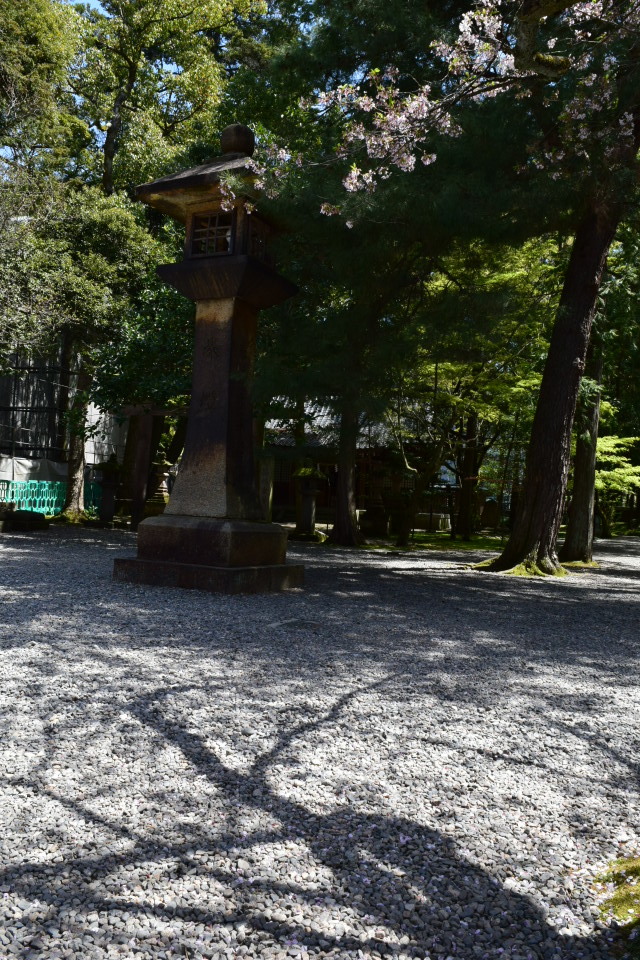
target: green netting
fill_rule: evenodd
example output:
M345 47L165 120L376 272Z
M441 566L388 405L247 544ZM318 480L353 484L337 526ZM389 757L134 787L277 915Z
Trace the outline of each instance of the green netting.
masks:
M16 481L0 480L0 502L6 502L15 503L17 509L31 510L51 515L61 512L64 504L67 485L66 481ZM101 489L98 483L86 483L85 487L84 500L85 509L99 509L101 498Z

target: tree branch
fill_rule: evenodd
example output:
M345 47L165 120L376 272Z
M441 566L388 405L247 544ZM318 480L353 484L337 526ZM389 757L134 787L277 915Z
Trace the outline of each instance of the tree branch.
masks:
M537 50L538 31L541 20L547 17L556 16L575 5L574 1L560 0L525 0L518 15L515 28L516 42L514 53L514 64L517 69L526 72L530 71L553 80L567 73L571 65L570 58L543 53Z

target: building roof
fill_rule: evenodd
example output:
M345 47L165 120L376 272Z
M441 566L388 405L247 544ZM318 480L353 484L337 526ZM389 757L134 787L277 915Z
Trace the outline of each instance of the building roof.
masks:
M304 408L305 426L305 437L304 446L308 448L323 448L332 449L337 447L340 421L338 415L330 405L311 401L307 401ZM293 425L296 419L296 415L292 406L290 415L272 419L266 423L266 441L269 446L292 448L297 445ZM387 428L382 424L362 421L358 444L359 449L388 446L391 440ZM283 401L285 408L287 401Z

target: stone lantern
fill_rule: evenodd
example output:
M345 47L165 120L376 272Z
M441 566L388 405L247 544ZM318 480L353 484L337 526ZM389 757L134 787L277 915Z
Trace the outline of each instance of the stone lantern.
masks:
M173 174L137 188L137 198L186 225L185 258L179 263L157 267L159 277L196 303L195 344L192 391L185 448L178 476L164 514L144 520L139 526L137 558L115 560L115 580L233 593L279 590L303 585L303 566L285 564L287 534L281 526L264 521L257 489L251 390L258 310L281 303L295 293L297 289L274 269L269 253L269 241L274 225L257 212L248 212L246 200L251 191L250 159L255 141L250 128L237 124L222 131L221 156L199 167ZM247 195L237 198L229 210L220 188L221 175L229 171L247 181Z

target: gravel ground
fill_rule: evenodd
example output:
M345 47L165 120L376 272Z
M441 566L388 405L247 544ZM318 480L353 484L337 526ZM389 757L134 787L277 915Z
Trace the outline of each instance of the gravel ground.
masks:
M560 580L524 580L461 570L469 554L392 555L298 546L289 553L308 564L305 590L253 597L228 597L111 583L111 561L134 550L131 533L53 530L45 534L0 537L1 742L0 777L0 958L165 958L493 958L610 958L615 930L601 919L594 879L612 857L638 850L640 698L638 692L640 542L629 540L602 548L603 568Z

